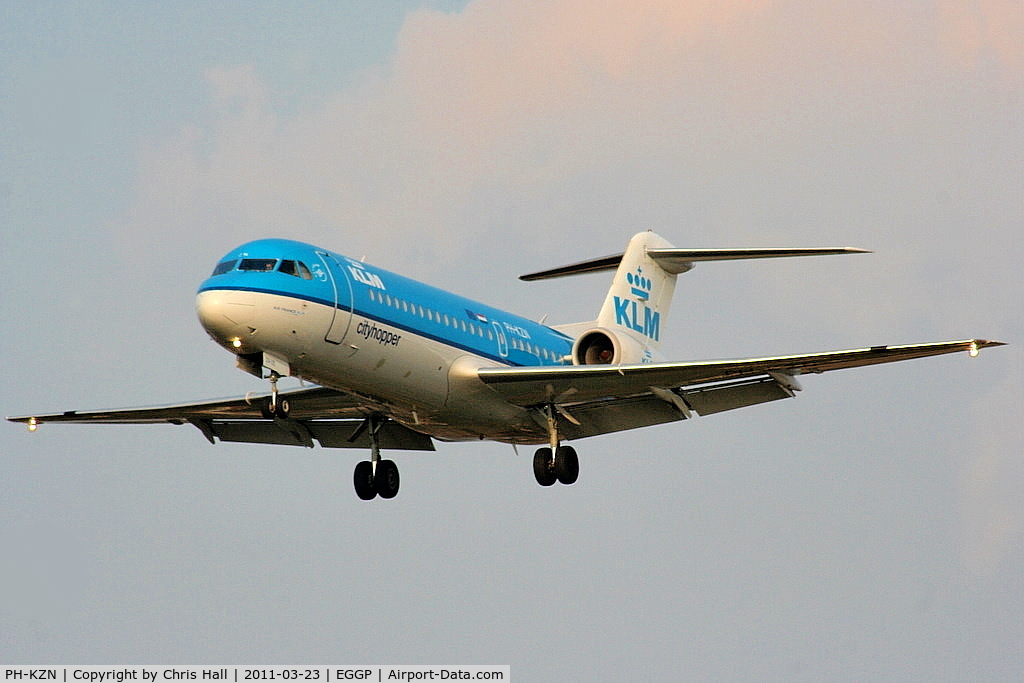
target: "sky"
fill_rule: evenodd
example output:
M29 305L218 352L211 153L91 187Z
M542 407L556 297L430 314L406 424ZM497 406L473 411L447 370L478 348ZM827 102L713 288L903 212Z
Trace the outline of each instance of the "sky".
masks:
M564 323L594 319L611 279L606 273L530 284L515 279L522 273L619 252L633 233L651 228L679 247L856 246L872 255L700 265L680 278L671 315L663 324L663 351L674 360L732 358L978 337L1010 342L972 359L963 354L807 377L798 399L578 442L582 475L573 487L537 487L528 454L490 443L440 444L435 454L395 453L403 489L394 501L361 502L351 488L358 452L208 442L188 426L0 426L0 662L53 664L509 664L516 680L1010 679L1024 668L1024 270L1024 3L1006 0L901 3L521 0L356 2L196 3L13 2L5 5L0 36L0 414L188 402L266 390L205 336L194 315L194 291L223 253L250 239L275 236L310 242L531 317Z

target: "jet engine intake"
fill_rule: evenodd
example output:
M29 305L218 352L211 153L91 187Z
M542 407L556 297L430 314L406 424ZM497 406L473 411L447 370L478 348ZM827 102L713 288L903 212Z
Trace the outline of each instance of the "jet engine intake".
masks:
M629 337L618 335L613 331L603 328L594 328L584 333L575 341L572 351L572 360L574 365L613 365L641 362L644 348L638 342Z

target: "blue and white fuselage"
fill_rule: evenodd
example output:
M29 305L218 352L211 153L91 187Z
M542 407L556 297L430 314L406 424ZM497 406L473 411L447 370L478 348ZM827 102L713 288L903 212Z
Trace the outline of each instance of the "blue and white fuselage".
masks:
M396 463L381 456L382 450L434 451L433 440L484 440L540 445L533 457L533 473L539 485L574 484L580 472L576 449L563 442L709 415L795 396L803 375L962 351L973 355L1000 342L977 339L732 360L663 361L659 350L677 278L702 261L863 253L853 248L679 249L651 231L634 234L624 252L522 276L525 281L612 270L616 271L595 321L553 328L314 246L289 240L267 239L247 243L226 255L199 289L196 305L200 321L213 340L236 356L239 368L270 381L270 395L151 407L38 414L7 418L35 429L44 422L128 424L166 423L196 426L208 441L370 449L370 458L355 465L352 482L359 499L394 498L401 482ZM320 386L279 392L278 378L294 376Z
M375 402L392 418L438 438L452 440L488 438L530 443L545 438L526 410L504 401L475 377L478 367L571 365L572 338L550 327L329 251L295 241L268 239L247 243L227 254L197 293L197 311L202 324L214 340L243 359L252 354L263 354L254 364L286 376L290 375Z

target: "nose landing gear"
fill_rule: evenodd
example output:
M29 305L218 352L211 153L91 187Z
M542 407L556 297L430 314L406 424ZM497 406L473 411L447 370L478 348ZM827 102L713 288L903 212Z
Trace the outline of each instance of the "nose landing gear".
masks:
M277 384L280 377L278 373L272 371L268 378L271 384L271 396L261 410L264 417L268 419L286 419L290 411L290 405L288 399L280 397Z

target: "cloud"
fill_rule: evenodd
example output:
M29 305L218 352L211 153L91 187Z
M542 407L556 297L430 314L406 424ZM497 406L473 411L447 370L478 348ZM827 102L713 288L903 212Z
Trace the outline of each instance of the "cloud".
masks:
M1011 71L1018 77L1024 69L1024 43L1020 40L1024 32L1024 3L1014 0L978 0L974 2L948 0L938 4L940 40L947 55L962 68L976 71L987 59Z
M481 0L451 14L425 9L408 14L391 58L345 87L304 97L299 107L283 107L252 64L209 67L209 111L171 137L149 141L140 151L139 193L120 228L131 255L199 236L224 248L263 234L299 238L359 254L387 254L387 267L416 267L423 276L479 251L481 241L495 250L524 249L544 256L572 242L579 259L616 248L635 230L651 227L691 246L865 241L864 246L905 253L903 269L913 277L927 278L936 252L959 248L943 224L977 220L967 209L973 203L993 207L986 219L1005 226L1017 210L1004 196L1016 162L996 170L993 160L1013 149L992 138L1020 112L980 108L973 89L991 87L1019 93L1021 71L1013 33L1020 3L991 2L905 6L821 3L780 5L764 2L522 2ZM867 282L861 300L887 301L869 312L881 327L892 328L915 304L886 297L892 282ZM990 57L995 80L963 72L983 55ZM995 156L979 157L982 146L997 150Z
M425 227L439 232L482 185L513 183L526 194L583 170L671 150L687 161L707 160L717 146L729 157L759 142L771 144L827 116L844 116L828 104L856 105L865 87L883 82L902 70L923 68L913 53L927 50L928 38L914 13L889 8L846 10L811 4L799 13L762 2L528 3L476 1L456 15L421 9L408 15L390 64L367 73L359 86L324 95L318 104L286 120L274 115L271 95L252 65L208 68L212 116L200 135L190 126L171 142L146 153L170 155L166 168L159 158L143 164L142 190L167 182L179 185L177 157L192 156L191 184L232 202L259 225L268 208L275 221L281 204L311 220L341 226L357 220L406 233ZM1006 38L1020 3L978 3L974 14L943 3L936 20L947 50L961 61L989 46L1009 64L1018 63L1017 42ZM869 104L852 113L878 115Z

